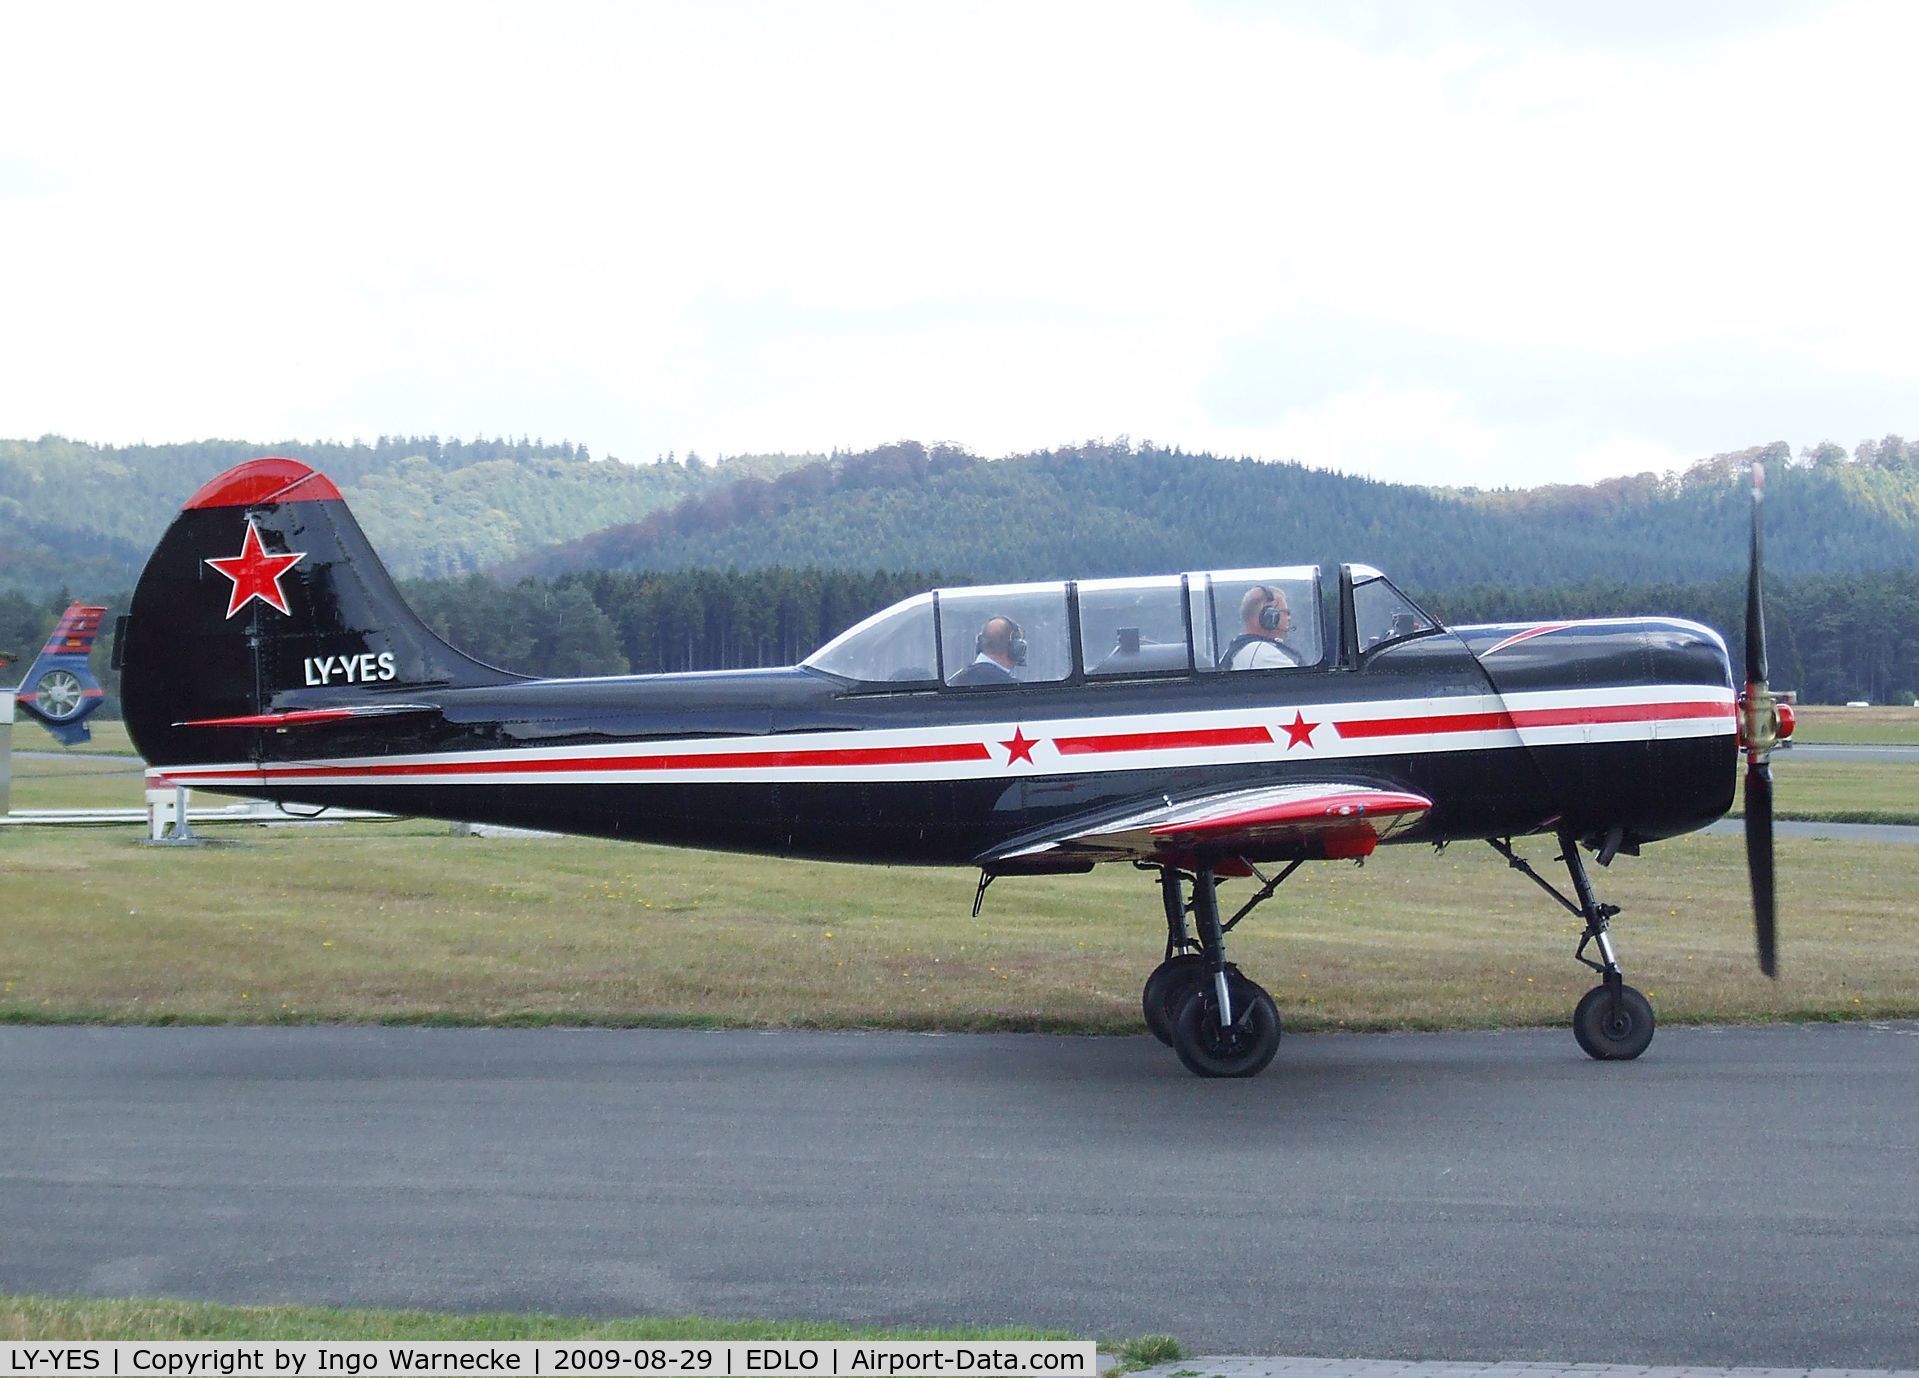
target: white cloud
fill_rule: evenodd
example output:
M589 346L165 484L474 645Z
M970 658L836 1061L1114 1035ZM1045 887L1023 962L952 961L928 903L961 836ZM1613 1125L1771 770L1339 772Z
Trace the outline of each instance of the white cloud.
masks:
M1545 466L1582 474L1761 441L1912 430L1919 278L1908 270L1907 73L1919 12L1893 3L1766 11L1706 6L1678 21L1629 6L1600 17L1515 4L1381 5L1342 29L1320 11L1157 4L531 5L16 7L0 44L0 435L55 431L106 440L411 432L563 434L624 455L866 444L909 433L999 452L1119 433L1442 482L1518 482Z

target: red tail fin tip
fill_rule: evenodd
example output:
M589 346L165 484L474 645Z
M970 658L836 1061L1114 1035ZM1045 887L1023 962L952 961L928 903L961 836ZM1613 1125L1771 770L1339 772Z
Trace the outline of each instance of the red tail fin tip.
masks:
M283 457L263 457L235 466L205 484L185 504L185 510L252 505L273 502L340 500L340 493L329 479L300 460Z

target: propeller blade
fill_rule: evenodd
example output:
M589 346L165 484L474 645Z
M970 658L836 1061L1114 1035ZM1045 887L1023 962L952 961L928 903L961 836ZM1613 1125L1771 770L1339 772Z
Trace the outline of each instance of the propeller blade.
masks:
M1745 839L1752 892L1759 965L1766 976L1776 978L1776 924L1773 831L1773 788L1768 754L1778 739L1778 715L1769 689L1762 589L1764 466L1755 461L1752 466L1752 527L1746 626L1746 687L1741 706L1742 728L1748 765L1745 794Z
M1748 767L1745 792L1745 833L1747 856L1754 901L1755 927L1759 962L1762 972L1769 977L1776 977L1776 931L1773 835L1773 792L1770 765L1763 761L1752 761Z
M1756 683L1763 686L1768 677L1762 592L1764 465L1756 461L1752 464L1752 526L1746 625L1746 679L1749 686Z

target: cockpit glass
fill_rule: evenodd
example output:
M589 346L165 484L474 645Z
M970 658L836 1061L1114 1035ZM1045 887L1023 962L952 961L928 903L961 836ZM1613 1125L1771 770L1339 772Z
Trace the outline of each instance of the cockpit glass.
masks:
M1067 589L1062 582L939 591L937 603L945 681L950 687L983 688L1066 680L1073 668L1068 628Z
M1384 644L1437 629L1438 622L1406 597L1385 578L1375 573L1368 575L1355 570L1353 602L1359 647L1363 653Z
M1313 565L1158 576L949 589L924 594L887 608L836 637L801 664L860 684L920 689L941 683L963 689L1064 682L1080 668L1089 679L1319 666L1325 663L1319 572ZM1366 608L1392 587L1366 569L1381 591L1361 595ZM1381 626L1392 628L1399 610L1381 606ZM1407 603L1423 627L1432 624Z
M904 686L937 683L934 604L932 594L923 594L875 614L835 638L801 663L810 667L848 679L868 683L892 683Z
M1178 576L1081 581L1077 586L1082 661L1089 676L1187 672L1190 665L1182 582Z
M1188 574L1187 585L1193 630L1196 668L1202 671L1295 668L1320 664L1325 657L1317 566L1297 566L1261 570L1255 569Z

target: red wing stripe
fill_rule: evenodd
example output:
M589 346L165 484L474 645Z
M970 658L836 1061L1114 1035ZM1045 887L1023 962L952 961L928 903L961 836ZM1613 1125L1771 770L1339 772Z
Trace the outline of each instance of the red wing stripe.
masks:
M908 765L962 761L992 761L988 746L975 742L902 747L634 755L501 761L320 766L284 768L264 766L262 776L278 780L324 779L341 776L414 777L418 778L496 774L548 774L582 772L764 769L843 766Z
M1267 745L1273 741L1270 731L1261 725L1245 727L1128 733L1054 739L1055 747L1061 755L1075 755L1150 750L1186 749L1200 747Z
M1174 821L1151 828L1154 835L1217 832L1272 825L1344 825L1359 822L1368 816L1390 816L1423 812L1433 807L1430 800L1418 795L1382 791L1328 796L1270 804L1196 821Z
M1334 724L1340 737L1350 739L1512 729L1696 718L1732 718L1735 710L1730 703L1684 702L1628 705L1601 705L1349 721Z

